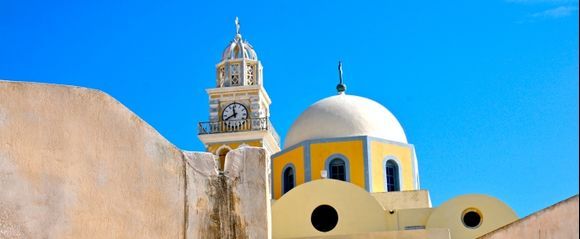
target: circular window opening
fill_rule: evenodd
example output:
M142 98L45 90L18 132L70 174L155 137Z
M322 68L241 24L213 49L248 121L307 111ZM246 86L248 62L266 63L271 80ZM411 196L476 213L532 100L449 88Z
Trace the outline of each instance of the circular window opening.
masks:
M481 225L482 219L481 213L478 210L474 209L468 209L463 213L462 217L462 221L465 226L472 229L479 227Z
M336 210L332 207L328 205L321 205L314 209L311 215L311 222L315 229L322 232L326 232L330 231L335 228L338 222L338 215Z

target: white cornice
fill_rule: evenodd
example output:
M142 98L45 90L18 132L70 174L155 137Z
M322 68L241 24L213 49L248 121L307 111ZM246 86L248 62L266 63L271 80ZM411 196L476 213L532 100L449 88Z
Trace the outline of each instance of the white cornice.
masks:
M259 93L265 100L268 105L271 104L271 100L264 87L260 85L251 85L249 86L234 86L226 87L214 88L206 89L206 91L208 95L219 94L230 93L234 93L242 91L258 91Z

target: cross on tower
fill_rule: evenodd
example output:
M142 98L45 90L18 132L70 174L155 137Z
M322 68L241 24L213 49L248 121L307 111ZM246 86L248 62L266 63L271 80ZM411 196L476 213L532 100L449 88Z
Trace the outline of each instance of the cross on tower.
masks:
M236 30L236 34L240 34L240 25L238 17L236 16L235 20Z

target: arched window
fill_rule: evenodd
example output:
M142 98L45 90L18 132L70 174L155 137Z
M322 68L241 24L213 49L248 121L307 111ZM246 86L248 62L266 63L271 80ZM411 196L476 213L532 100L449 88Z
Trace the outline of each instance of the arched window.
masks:
M339 158L334 158L329 164L329 178L345 181L346 181L346 166L345 161Z
M223 171L224 170L226 154L230 151L230 149L225 147L223 148L218 150L219 162L219 170Z
M400 191L399 180L399 171L397 163L393 160L388 160L385 165L385 174L386 178L387 190L389 192L396 191Z
M284 170L283 175L283 188L282 186L283 194L284 194L289 191L295 186L295 182L294 175L295 175L293 167L288 167Z

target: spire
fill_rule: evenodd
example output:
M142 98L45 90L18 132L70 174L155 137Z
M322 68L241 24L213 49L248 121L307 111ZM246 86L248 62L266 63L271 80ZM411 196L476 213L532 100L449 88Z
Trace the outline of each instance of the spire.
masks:
M236 16L234 21L235 25L236 34L233 40L231 40L222 53L221 62L216 66L217 70L217 77L216 86L219 87L240 86L253 85L262 85L262 67L259 61L256 53L251 44L243 39L240 30L240 20Z
M336 87L338 94L344 94L346 90L346 86L343 82L343 77L342 64L340 60L338 64L339 78L339 83Z
M240 39L241 38L240 29L240 23L238 18L237 15L235 19L236 31L236 39Z

